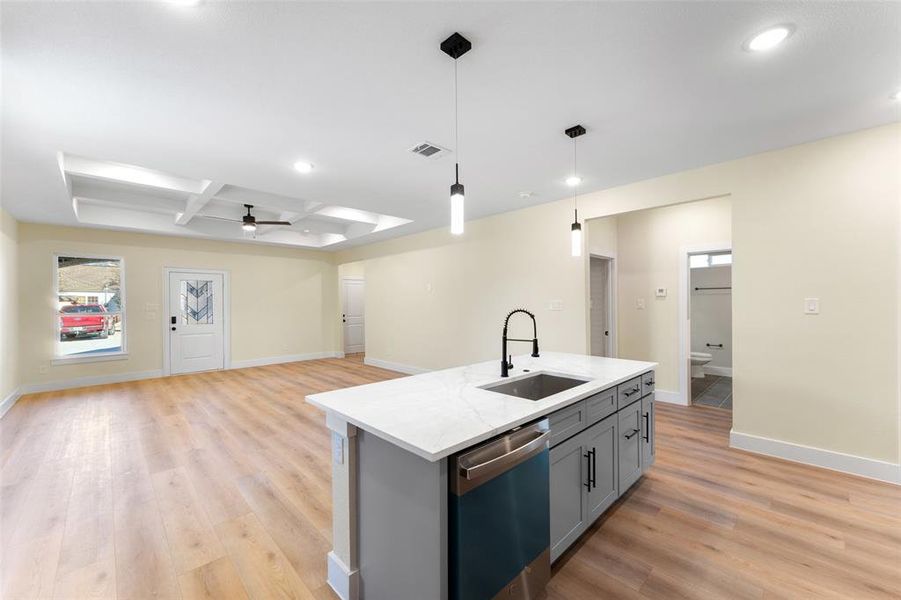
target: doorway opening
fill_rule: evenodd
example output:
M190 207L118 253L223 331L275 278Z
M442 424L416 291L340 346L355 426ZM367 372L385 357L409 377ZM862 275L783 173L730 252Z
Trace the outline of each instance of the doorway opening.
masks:
M689 403L732 411L732 267L733 257L731 249L721 246L687 253L685 257L687 264L687 278L683 285L687 290L686 325L684 329L687 335L687 356L683 358L683 368L687 370Z
M589 330L590 352L592 356L611 357L616 357L615 322L615 263L612 257L591 254L589 258Z
M164 304L166 308L164 324L164 375L170 375L224 369L229 367L229 310L227 292L227 272L190 269L164 268Z
M364 322L365 314L365 282L363 278L353 277L343 277L342 282L342 318L344 349L345 357L357 357L362 360L365 349L365 326Z

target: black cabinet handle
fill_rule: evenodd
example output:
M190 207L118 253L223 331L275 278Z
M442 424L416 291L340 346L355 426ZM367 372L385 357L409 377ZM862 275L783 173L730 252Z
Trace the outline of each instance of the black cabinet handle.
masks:
M637 429L633 429L630 433L624 435L626 439L631 439L641 430Z
M650 380L644 383L646 384L644 385L651 386L655 384L655 382L654 380Z
M713 344L707 343L706 346L709 347L723 348L723 344L722 343L718 344Z
M584 484L586 488L590 491L592 486L596 487L595 476L595 472L593 467L595 454L595 448L589 450L583 455L587 460L587 470L586 474L587 480Z
M648 442L649 442L650 433L649 428L650 427L649 420L649 412L644 412L643 417L645 421L645 434L643 439Z
M623 393L627 397L639 392L640 390L640 386L636 386L631 390Z
M592 485L596 490L596 477L597 479L596 468L597 465L596 460L596 448L592 448L591 452L592 458L592 476L591 481Z

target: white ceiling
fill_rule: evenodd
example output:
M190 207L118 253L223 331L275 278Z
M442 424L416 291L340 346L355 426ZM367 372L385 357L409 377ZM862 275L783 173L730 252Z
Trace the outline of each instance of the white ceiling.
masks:
M295 201L355 208L410 219L413 223L329 246L335 248L446 225L455 154L429 161L406 151L424 139L453 150L452 60L437 49L441 39L458 30L472 41L474 49L461 59L461 155L469 219L558 199L570 193L562 182L570 169L571 145L561 131L574 123L584 123L589 133L580 140L580 168L586 192L901 119L901 103L888 99L901 85L901 3L693 2L625 3L221 3L209 1L189 9L162 2L2 2L2 203L7 210L23 221L78 225L57 161L57 152L140 166L195 181L214 181ZM753 33L780 22L796 24L796 34L770 54L749 54L740 47ZM317 165L311 175L296 174L291 165L302 158Z

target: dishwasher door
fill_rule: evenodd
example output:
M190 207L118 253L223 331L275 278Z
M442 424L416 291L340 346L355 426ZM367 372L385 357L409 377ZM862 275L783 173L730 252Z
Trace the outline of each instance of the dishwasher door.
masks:
M492 600L499 598L514 600L537 600L545 597L545 588L550 576L549 473L549 422L545 419L505 434L478 447L451 457L449 512L449 596L451 600Z

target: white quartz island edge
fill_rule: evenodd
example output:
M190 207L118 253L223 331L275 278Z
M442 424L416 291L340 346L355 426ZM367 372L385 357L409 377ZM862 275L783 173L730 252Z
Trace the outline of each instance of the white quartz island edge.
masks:
M515 356L509 379L500 378L500 360L491 361L307 396L306 401L334 416L429 461L433 462L576 402L586 397L655 368L657 363L544 351L540 357ZM508 381L541 372L587 379L586 383L537 401L522 399L482 389L481 386Z

